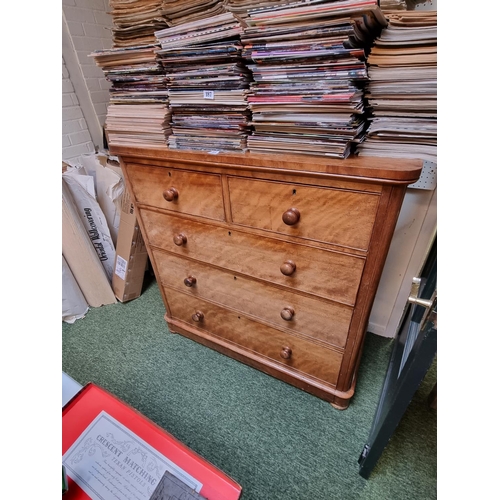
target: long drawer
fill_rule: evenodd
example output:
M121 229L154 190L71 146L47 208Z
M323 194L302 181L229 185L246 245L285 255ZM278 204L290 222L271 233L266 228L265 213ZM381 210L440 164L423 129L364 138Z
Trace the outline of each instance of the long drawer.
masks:
M234 177L228 178L231 207L231 214L233 223L317 241L336 244L356 249L367 250L370 240L380 197L378 194L304 185Z
M190 294L219 304L273 325L280 329L287 330L343 348L345 344L352 315L351 307L305 296L278 288L200 263L159 251L154 251L154 258L160 275L161 283L170 288L176 288Z
M185 256L274 283L350 305L355 303L360 280L365 262L363 258L273 239L260 237L240 231L183 219L178 217L143 209L141 215L151 245Z
M221 180L220 175L173 169L130 164L127 167L127 171L137 203L150 205L177 212L219 220L225 220Z
M335 385L337 381L342 357L342 353L327 348L256 322L237 313L204 301L199 298L170 289L165 288L168 304L172 318L200 330L217 342L217 338L257 355L262 358L315 378L320 382Z

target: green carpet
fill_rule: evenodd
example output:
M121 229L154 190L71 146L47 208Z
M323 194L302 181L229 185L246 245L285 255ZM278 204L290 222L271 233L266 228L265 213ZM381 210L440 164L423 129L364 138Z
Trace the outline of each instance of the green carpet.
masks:
M362 360L356 393L349 408L340 412L326 402L179 335L170 334L163 318L164 308L155 280L146 285L142 296L130 302L91 309L85 318L71 325L62 323L62 370L83 385L91 381L106 389L134 407L236 480L243 487L242 500L349 500L353 499L392 500L430 500L437 497L437 467L436 412L428 407L427 398L437 378L435 361L370 478L366 480L359 475L357 460L368 437L393 343L388 339L368 333Z

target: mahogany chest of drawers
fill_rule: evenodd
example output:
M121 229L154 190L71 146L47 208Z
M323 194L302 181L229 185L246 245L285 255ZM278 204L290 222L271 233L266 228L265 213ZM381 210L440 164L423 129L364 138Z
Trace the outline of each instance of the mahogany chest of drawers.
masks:
M166 308L165 318L170 329L328 401L338 408L346 408L354 392L361 351L371 308L407 185L419 179L422 161L372 158L327 159L301 155L215 154L170 150L164 148L112 146L109 152L119 156L128 188L136 204L139 222Z

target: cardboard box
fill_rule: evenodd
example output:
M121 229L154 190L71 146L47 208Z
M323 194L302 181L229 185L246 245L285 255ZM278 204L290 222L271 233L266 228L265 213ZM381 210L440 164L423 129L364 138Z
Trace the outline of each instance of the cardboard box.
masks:
M128 485L127 491L136 486L137 495L123 494L121 498L150 498L162 474L161 464L172 465L166 469L175 473L179 479L184 478L193 480L197 485L197 492L206 500L239 500L242 490L241 486L225 473L136 410L115 396L93 383L88 383L62 407L62 455L68 478L68 491L63 497L68 500L82 500L92 498L115 499L121 497L116 493ZM106 493L101 496L91 495L96 487ZM139 495L141 489L151 489L149 496ZM108 427L111 432L103 432ZM180 498L190 498L186 495Z
M118 234L121 209L122 195L125 185L121 168L119 162L108 155L104 153L96 153L92 154L79 156L79 162L86 174L93 177L95 186L96 198L103 212L106 219L114 246L116 247Z
M139 227L136 215L135 207L127 190L125 190L122 196L122 200L119 229L117 240L115 264L112 280L112 287L116 297L119 301L124 302L129 301L141 295L148 258L146 247Z

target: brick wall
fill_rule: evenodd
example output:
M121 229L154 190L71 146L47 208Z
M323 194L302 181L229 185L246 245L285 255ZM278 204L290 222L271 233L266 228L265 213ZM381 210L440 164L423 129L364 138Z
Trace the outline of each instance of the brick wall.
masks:
M104 77L102 70L96 66L93 58L89 58L88 54L95 50L112 47L112 17L106 13L110 10L108 0L62 0L63 14L86 87L95 114L101 126L104 125L109 99L109 83ZM63 102L69 102L65 96L63 87Z
M63 57L62 62L62 159L68 161L76 159L81 155L94 151L94 145L91 138L86 121L84 117L68 71Z

